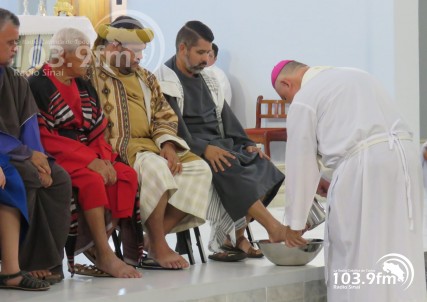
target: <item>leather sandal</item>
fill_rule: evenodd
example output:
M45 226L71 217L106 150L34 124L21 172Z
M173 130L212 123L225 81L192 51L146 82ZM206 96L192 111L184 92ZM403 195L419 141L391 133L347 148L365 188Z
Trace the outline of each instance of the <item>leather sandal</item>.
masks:
M94 265L79 264L75 264L74 269L74 274L87 276L98 277L112 277L111 275L99 269Z
M4 275L0 275L0 289L12 289L30 291L42 291L49 290L50 286L49 282L37 278L32 276L27 272L21 271L14 274ZM22 276L22 278L18 285L10 285L6 283L8 279L9 280L20 276Z
M96 248L93 246L89 248L82 253L89 259L87 260L89 260L94 264L96 264Z
M247 258L247 254L241 251L237 252L229 251L225 251L223 252L216 252L208 256L208 258L215 261L226 262L236 262Z
M250 243L249 244L250 246L247 252L243 251L240 247L241 243L245 240L247 240L243 235L236 240L236 247L226 244L222 245L221 248L222 249L226 251L237 252L242 252L246 254L248 258L262 258L264 255L261 250L258 250L254 249Z

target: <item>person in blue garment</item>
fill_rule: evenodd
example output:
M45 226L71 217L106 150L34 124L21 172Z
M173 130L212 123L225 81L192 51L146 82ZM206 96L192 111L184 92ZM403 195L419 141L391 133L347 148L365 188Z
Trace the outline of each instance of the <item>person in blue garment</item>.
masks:
M30 274L20 270L18 258L19 240L24 237L28 227L28 212L27 208L25 187L16 169L10 164L7 156L0 154L0 249L2 257L2 261L0 273L0 289L15 289L37 291L46 290L50 288L49 282L38 279Z
M19 38L19 19L9 11L0 8L0 143L0 154L8 156L12 165L17 169L23 181L26 191L29 225L27 233L19 248L19 263L21 268L26 271L30 271L33 276L56 282L63 279L62 261L64 254L64 248L70 224L71 181L69 176L52 158L48 158L41 143L37 119L37 106L31 93L27 80L9 66L17 52L17 42Z

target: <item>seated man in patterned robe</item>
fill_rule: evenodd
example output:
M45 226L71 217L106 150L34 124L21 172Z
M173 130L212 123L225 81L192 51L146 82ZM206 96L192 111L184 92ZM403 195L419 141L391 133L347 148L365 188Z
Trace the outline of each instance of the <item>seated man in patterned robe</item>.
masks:
M47 151L55 157L60 165L70 174L73 187L78 189L78 202L83 211L96 248L96 265L98 269L115 277L126 278L140 278L140 273L125 263L116 256L108 243L108 238L105 228L105 209L110 209L113 220L113 227L117 225L120 219L126 219L132 215L137 189L137 180L136 173L126 165L117 161L117 154L111 151L111 146L105 141L104 134L107 122L102 112L101 106L96 93L90 83L82 78L87 72L91 57L88 37L84 33L72 28L63 28L53 36L50 44L51 50L49 62L43 65L41 69L29 78L30 86L40 110L39 119L40 130L42 141Z
M149 29L144 28L140 22L127 16L118 17L111 25L100 26L95 44L96 65L92 71L91 78L100 98L105 113L109 121L107 132L108 139L114 150L120 154L121 158L137 171L140 185L140 203L142 219L147 229L149 245L146 245L150 258L142 262L140 266L148 268L153 265L159 268L174 269L181 269L189 266L188 262L169 247L164 236L171 232L177 232L201 225L205 222L208 205L211 173L207 164L196 155L188 151L189 147L177 134L178 122L176 115L164 98L155 76L139 65L145 45L153 39L153 32Z

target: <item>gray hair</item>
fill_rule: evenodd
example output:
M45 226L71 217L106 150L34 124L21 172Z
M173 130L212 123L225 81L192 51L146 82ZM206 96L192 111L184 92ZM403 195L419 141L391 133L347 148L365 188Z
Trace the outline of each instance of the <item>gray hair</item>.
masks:
M74 28L63 28L54 34L50 41L50 54L51 58L55 55L62 52L62 50L65 52L73 52L80 46L86 44L88 47L90 44L90 40L86 34L79 30Z
M280 75L293 75L296 71L300 69L300 68L307 67L307 65L303 63L296 61L292 61L290 62L284 66L280 73Z
M5 24L9 22L11 22L14 26L18 27L20 26L20 22L17 16L11 12L5 9L1 8L0 9L0 31L2 31Z

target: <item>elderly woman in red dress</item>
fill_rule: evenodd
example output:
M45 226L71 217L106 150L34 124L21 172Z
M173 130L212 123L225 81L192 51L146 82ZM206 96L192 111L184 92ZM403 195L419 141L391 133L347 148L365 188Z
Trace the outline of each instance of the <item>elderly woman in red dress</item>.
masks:
M104 139L104 130L107 125L96 92L88 82L82 78L86 73L91 59L89 40L85 34L73 28L64 28L56 33L51 40L51 53L49 61L37 72L29 78L30 86L40 110L39 123L42 141L47 151L54 156L59 164L70 174L73 187L78 189L78 202L83 211L96 247L96 265L98 269L115 277L124 278L137 278L141 277L139 272L118 258L108 244L108 238L105 228L105 209L110 209L113 220L113 226L118 224L119 219L128 218L132 215L137 189L137 177L135 171L126 165L118 162L117 154L113 153L111 147Z

